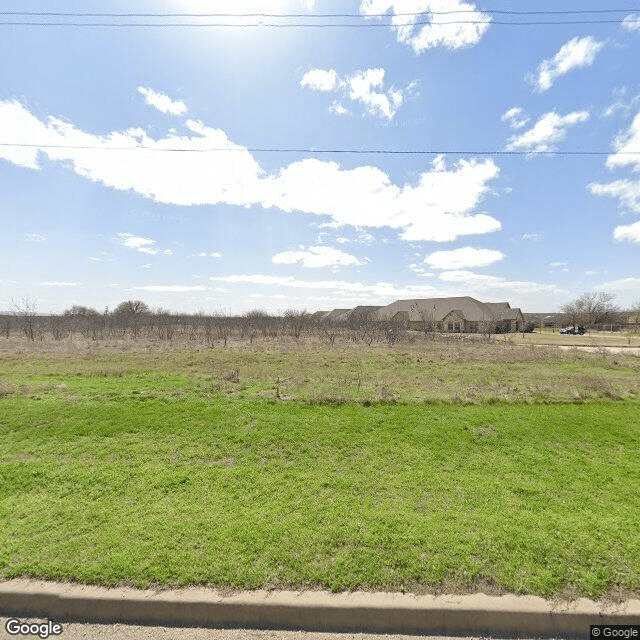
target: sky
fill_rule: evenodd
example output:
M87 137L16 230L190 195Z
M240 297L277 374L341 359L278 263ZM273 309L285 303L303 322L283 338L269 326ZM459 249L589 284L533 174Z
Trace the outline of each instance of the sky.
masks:
M599 0L536 1L526 11L567 12L522 14L523 3L446 0L92 0L88 2L3 0L0 35L0 309L8 310L28 298L42 312L57 313L77 304L103 310L133 298L175 312L311 311L390 303L398 299L470 295L482 301L506 301L526 312L550 312L587 291L608 291L623 308L640 300L640 1L603 6ZM155 14L147 17L16 15L23 12Z

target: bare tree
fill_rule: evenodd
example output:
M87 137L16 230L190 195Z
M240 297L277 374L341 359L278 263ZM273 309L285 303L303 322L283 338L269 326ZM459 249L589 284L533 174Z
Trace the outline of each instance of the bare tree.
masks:
M425 337L431 337L431 339L435 339L435 335L437 327L437 323L435 319L435 316L437 309L435 305L429 309L423 308L420 309L419 313L421 320L421 327Z
M601 291L599 292L588 292L583 294L571 302L562 305L561 310L565 315L566 320L571 324L576 325L582 325L588 328L608 322L614 322L620 310L613 302L615 294Z
M285 311L283 320L291 335L297 339L300 335L304 327L310 319L310 315L305 310L301 311L294 309L289 309Z
M20 301L12 303L12 308L13 314L18 320L20 326L28 339L34 341L36 336L37 322L37 306L36 302L27 296Z
M633 332L637 333L640 326L640 300L639 300L632 304L627 315L626 322L630 324L630 327Z
M112 315L117 319L120 325L123 325L129 329L133 338L135 338L139 335L143 317L149 313L149 308L147 304L139 300L129 300L121 303L117 306Z
M6 337L4 338L9 338L11 330L12 320L12 315L2 315L0 318L0 333Z

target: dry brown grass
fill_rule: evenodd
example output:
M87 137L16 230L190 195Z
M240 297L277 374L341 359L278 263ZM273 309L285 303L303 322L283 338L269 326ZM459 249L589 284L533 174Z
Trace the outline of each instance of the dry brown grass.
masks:
M162 389L145 389L142 393L166 395L192 393L293 400L303 402L341 404L350 402L379 403L440 401L473 404L498 401L523 402L574 402L597 398L622 399L640 396L640 359L633 349L616 348L621 352L613 354L605 344L586 350L561 348L533 341L536 334L526 334L527 344L512 334L488 341L480 336L452 336L433 339L412 331L398 344L353 342L348 333L340 334L332 347L318 335L308 335L298 339L287 336L249 340L230 339L226 348L220 343L211 347L182 342L121 339L101 342L74 337L63 341L44 340L33 342L14 337L0 341L0 395L17 392L27 395L52 392L83 397L87 392L74 388L73 377L119 379L119 388L128 389L136 375L162 376ZM69 388L56 388L62 383Z

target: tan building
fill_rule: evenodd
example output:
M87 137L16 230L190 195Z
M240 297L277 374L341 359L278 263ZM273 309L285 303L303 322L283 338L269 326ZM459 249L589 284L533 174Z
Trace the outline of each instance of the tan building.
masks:
M451 333L477 333L481 332L502 333L520 331L525 323L520 309L510 307L509 302L493 303L484 303L470 297L454 297L452 298L440 298L399 300L376 311L376 319L382 321L405 322L409 328L417 330L430 330Z

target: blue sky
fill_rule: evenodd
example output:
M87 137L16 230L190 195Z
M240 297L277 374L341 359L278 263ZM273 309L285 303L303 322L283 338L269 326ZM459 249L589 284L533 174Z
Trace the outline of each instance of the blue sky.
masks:
M506 301L527 311L551 311L585 291L608 290L623 307L640 299L640 153L640 118L640 10L621 13L509 15L497 11L523 8L499 2L466 4L458 0L245 0L168 0L88 3L3 0L3 11L301 14L298 19L262 18L265 23L345 23L378 26L305 28L9 26L0 24L0 310L27 296L44 312L57 312L79 303L101 309L131 298L176 311L314 310L388 303L400 298L470 295L485 301ZM268 152L264 149L405 150L438 151L442 154L377 154ZM121 18L2 16L1 21L120 22ZM160 18L126 18L124 21L246 23L255 18ZM498 21L616 21L612 23L513 26ZM601 1L562 2L562 11L602 10ZM559 11L559 4L541 0L526 10ZM551 151L606 151L605 155L552 155ZM318 18L333 13L354 14L351 18Z

